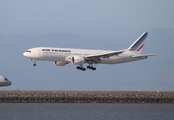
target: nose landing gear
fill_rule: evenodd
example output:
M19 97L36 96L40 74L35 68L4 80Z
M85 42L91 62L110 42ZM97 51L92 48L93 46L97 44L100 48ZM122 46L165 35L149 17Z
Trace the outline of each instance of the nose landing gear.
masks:
M33 59L30 60L34 62L33 65L34 66L36 66L36 61Z

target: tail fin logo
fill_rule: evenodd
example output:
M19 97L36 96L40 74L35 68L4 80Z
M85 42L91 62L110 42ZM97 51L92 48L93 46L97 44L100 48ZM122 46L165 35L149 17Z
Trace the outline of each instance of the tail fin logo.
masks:
M140 53L144 45L145 40L148 35L148 34L149 33L145 32L131 45L128 49L131 51L136 51Z

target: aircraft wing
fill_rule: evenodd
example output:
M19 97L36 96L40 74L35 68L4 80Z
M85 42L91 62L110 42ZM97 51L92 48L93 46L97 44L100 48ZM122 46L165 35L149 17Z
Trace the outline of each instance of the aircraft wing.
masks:
M121 51L116 51L108 53L98 54L88 55L84 57L88 59L97 58L108 58L112 56L120 54L124 52L126 50L119 50Z
M112 56L117 55L117 56L125 51L126 50L121 50L119 51L114 51L113 53L113 51L109 53L97 54L89 55L85 56L85 58L88 62L89 61L93 63L97 63L101 62L101 58L108 58Z
M157 56L154 54L141 54L143 55L139 54L141 55L135 55L131 57L136 58L142 58L150 56Z

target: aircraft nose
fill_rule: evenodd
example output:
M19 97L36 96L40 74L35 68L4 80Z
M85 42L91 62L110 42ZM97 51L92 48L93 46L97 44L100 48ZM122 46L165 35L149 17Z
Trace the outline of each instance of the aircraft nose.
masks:
M26 52L24 52L23 55L24 56L26 57Z
M28 57L29 57L28 53L26 51L25 53L24 51L23 56Z
M13 83L6 78L6 85L8 86L12 84Z
M13 83L9 82L9 86L10 85Z
M10 86L12 84L9 80L7 83L6 81L6 86Z

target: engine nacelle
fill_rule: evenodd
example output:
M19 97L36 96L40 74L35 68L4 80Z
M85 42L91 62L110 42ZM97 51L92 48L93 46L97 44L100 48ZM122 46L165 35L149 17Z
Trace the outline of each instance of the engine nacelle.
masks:
M57 66L64 66L68 63L65 62L57 61L53 61L53 64Z
M85 62L85 58L81 56L72 56L71 59L71 63L75 65L83 65Z

